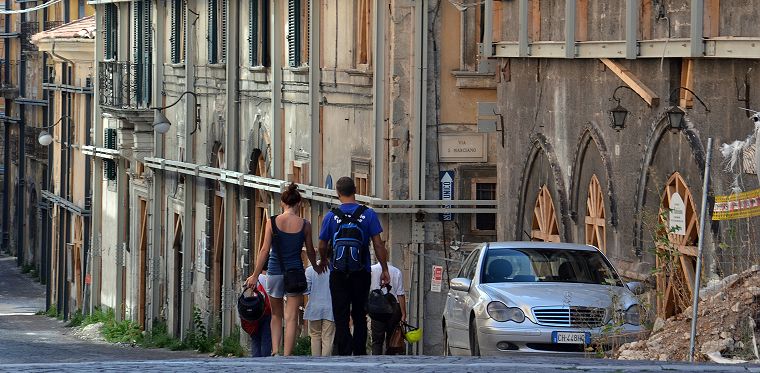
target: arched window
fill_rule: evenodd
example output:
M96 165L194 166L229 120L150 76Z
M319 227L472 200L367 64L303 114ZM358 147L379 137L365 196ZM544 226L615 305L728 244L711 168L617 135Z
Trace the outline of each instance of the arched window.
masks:
M599 180L596 175L593 175L589 184L587 201L586 202L585 231L585 240L586 244L592 245L598 248L606 254L606 213L604 203L604 198Z
M544 185L541 189L536 199L532 224L531 238L533 241L560 242L560 239L557 219L553 202L549 189Z

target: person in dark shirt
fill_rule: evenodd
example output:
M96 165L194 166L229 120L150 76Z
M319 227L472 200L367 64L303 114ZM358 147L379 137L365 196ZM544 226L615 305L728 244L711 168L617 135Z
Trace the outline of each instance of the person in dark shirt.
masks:
M380 236L383 230L376 214L371 208L367 208L357 220L364 236L361 257L364 270L349 272L335 270L334 263L328 264L328 247L339 227L341 219L331 211L327 213L323 220L319 238L318 250L322 259L320 266L332 265L330 275L330 287L335 325L335 352L339 355L367 355L366 345L367 341L366 302L370 290L371 272L369 245L371 240L374 249L376 258L382 269L380 279L382 285L390 282L390 277L387 266L388 253ZM353 179L346 177L341 177L336 184L336 190L341 204L339 208L343 214L350 216L360 207L355 198L356 189ZM354 328L352 336L349 327L349 316L353 323Z

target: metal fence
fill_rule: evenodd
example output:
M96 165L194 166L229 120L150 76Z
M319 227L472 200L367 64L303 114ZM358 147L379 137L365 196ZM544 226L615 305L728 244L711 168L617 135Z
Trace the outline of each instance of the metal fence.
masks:
M43 31L46 31L60 26L64 24L64 22L62 21L45 21L43 27Z
M39 32L39 22L33 21L28 22L20 22L20 29L21 45L22 51L38 51L37 47L30 41L33 35Z

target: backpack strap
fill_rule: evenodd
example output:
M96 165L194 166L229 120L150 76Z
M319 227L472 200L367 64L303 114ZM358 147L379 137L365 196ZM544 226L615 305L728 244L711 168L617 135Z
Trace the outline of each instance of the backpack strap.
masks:
M286 270L284 264L284 259L282 255L280 245L276 240L279 236L280 231L279 230L276 223L276 219L277 215L273 215L270 219L270 224L272 231L272 243L271 243L275 250L278 258L279 265L283 275L285 274Z
M368 209L367 206L363 205L359 205L356 209L351 216L351 217L354 221L359 222L362 214Z
M339 207L335 207L331 209L331 212L341 220L342 221L340 222L349 220L349 216L347 216Z

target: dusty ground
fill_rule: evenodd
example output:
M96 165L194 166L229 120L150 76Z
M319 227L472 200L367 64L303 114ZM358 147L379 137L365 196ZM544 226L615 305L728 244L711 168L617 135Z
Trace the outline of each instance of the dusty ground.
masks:
M760 266L756 266L741 274L729 276L718 283L707 287L700 292L700 301L698 309L697 336L695 346L695 359L699 361L709 360L707 354L718 352L724 357L751 361L760 359L756 355L754 336L758 343L760 336ZM657 320L652 334L648 339L623 345L618 351L618 358L625 360L660 360L681 361L688 360L692 312L690 307L683 313L665 320Z

